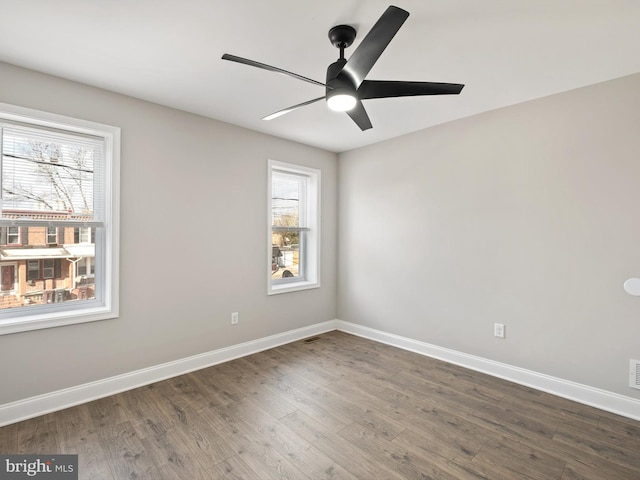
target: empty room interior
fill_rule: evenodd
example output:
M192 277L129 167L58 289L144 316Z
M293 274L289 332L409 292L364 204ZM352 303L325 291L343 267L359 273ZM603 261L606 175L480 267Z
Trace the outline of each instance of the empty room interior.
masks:
M632 480L640 477L640 3L625 0L507 1L442 0L293 2L288 0L227 2L215 0L105 2L0 0L0 184L0 364L0 478L161 479L307 479Z

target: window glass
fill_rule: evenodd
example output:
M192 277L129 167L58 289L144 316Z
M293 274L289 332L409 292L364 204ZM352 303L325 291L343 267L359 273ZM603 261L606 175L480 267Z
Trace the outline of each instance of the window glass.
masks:
M39 279L40 275L40 260L27 260L27 281L33 281Z
M47 238L47 244L56 244L57 242L57 228L55 227L47 227L47 234L46 232Z
M9 245L18 244L20 244L20 228L18 227L7 227L7 239L6 243Z

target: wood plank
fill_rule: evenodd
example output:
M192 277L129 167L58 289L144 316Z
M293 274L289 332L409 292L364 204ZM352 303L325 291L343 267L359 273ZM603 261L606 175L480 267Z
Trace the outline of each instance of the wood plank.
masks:
M103 419L98 419L99 426L96 436L100 444L104 449L104 455L106 456L110 470L114 478L118 479L125 478L137 478L145 475L156 466L150 459L145 450L131 423L127 421L118 424L108 425L102 423Z
M92 420L88 405L84 404L57 412L53 417L55 421L55 426L59 440L57 453L78 455L78 469L83 478L92 478L113 479L109 463L109 459L101 445L97 430Z
M272 440L261 433L259 427L244 418L242 412L230 417L231 424L229 428L230 434L228 438L228 442L235 452L250 469L260 472L260 478L277 479L285 478L296 479L306 479L310 478L295 465L290 457L279 452L280 448Z
M598 423L598 427L615 433L619 435L628 437L634 439L634 441L640 441L640 422L636 421L616 415L605 412L599 418Z
M163 408L163 403L159 401L156 390L154 386L146 386L125 392L122 396L122 403L126 411L126 417L132 424L141 437L156 435L163 433L174 426L176 422L171 413L168 409Z
M437 454L448 459L453 460L463 457L472 458L476 455L488 437L483 437L476 426L460 418L453 419L449 414L443 414L439 418L435 418L430 421L417 415L406 418L411 424L393 440L393 443L407 448L412 447L422 450L426 456L431 453ZM443 423L449 424L446 428L441 427ZM453 428L453 424L458 427Z
M251 426L260 437L262 441L269 444L295 467L313 479L321 479L342 478L352 480L357 479L342 467L302 438L298 433L268 414L254 398L250 397L243 400L238 406L237 416L243 419L246 427Z
M400 480L404 478L401 474L395 471L374 457L367 457L355 446L345 439L301 411L297 411L281 420L285 424L320 451L340 465L352 475L359 479L390 480Z
M30 420L19 423L17 433L17 440L18 448L14 449L16 453L33 454L45 454L56 453L58 450L58 433L55 427L55 422L53 413Z
M183 479L187 478L197 480L205 480L210 477L205 474L205 470L188 448L184 448L180 442L181 437L175 435L173 429L166 431L153 436L140 439L141 444L152 467L148 473L150 475L155 471L163 474L158 479ZM124 478L137 478L135 477L122 477L118 476L117 479Z
M376 403L372 402L370 397L360 396L354 395L356 390L343 383L339 385L332 386L326 386L323 388L315 388L308 390L311 396L319 403L332 412L338 412L352 422L358 422L377 432L382 436L389 439L393 439L407 427L389 416L382 413L382 409L375 408Z
M218 464L208 472L210 473L209 478L213 479L236 480L258 479L262 478L259 471L255 471L248 465L243 460L240 456L236 455Z
M297 410L297 407L276 392L265 385L269 380L256 370L249 370L240 368L238 362L230 362L229 366L235 373L237 381L245 388L248 393L260 403L263 409L267 410L270 414L276 418L281 418Z
M292 386L284 380L270 380L266 385L270 390L284 398L298 409L306 413L317 420L331 427L334 431L338 431L346 425L352 420L341 412L332 411L320 402L313 398L308 392Z
M18 442L18 431L19 427L22 422L2 427L0 427L0 452L8 454L13 454L18 453L17 449L21 446Z
M614 463L624 465L637 471L638 477L640 479L640 457L638 454L640 447L640 442L634 441L630 438L623 440L623 437L612 434L607 434L605 430L597 428L587 430L578 428L568 425L561 425L553 437L554 443L563 444L567 444L596 456L610 461Z
M501 465L514 474L526 475L535 480L557 480L562 475L566 462L558 456L536 450L526 445L520 444L504 438L487 441L473 459L473 464L482 463L486 465Z
M386 467L398 472L406 479L419 479L430 478L436 480L460 480L473 477L468 475L459 477L453 475L440 468L439 464L446 464L447 460L437 455L423 455L414 450L406 449L383 438L373 431L357 423L353 423L338 433L349 443L357 447L366 458L377 458L379 463L384 463Z
M569 460L560 480L634 480L640 478L637 472L604 460L599 461L597 464L586 465L577 461Z

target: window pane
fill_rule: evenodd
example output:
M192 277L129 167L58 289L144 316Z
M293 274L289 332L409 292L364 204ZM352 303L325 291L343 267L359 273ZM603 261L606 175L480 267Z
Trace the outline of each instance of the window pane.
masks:
M280 227L305 227L306 223L304 203L306 200L306 177L298 175L274 171L272 174L272 225Z
M57 228L55 227L47 227L47 244L56 244L57 242Z
M43 278L45 279L49 279L54 277L54 264L53 259L44 259L43 262Z
M4 290L15 292L11 295L0 298L0 310L37 305L95 299L94 261L95 253L95 243L70 243L42 248L46 228L36 227L20 227L24 230L32 230L32 236L37 245L30 245L11 248L17 256L17 267L4 270ZM26 268L26 277L17 276L18 268ZM26 255L37 253L37 258L21 260ZM89 229L84 229L87 233L86 237L90 238Z
M40 264L39 260L27 260L27 281L33 281L39 279L40 275Z
M11 245L12 244L19 244L20 242L20 227L7 227L7 244Z
M77 262L76 267L77 271L76 272L78 276L86 275L87 271L87 260L88 259L84 258Z
M305 236L307 232L298 230L285 230L272 233L272 279L276 279L297 278L304 277L304 273L301 267L303 263Z

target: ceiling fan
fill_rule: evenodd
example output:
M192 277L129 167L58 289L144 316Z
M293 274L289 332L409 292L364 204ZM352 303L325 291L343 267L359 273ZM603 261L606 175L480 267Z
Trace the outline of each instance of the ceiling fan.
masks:
M330 109L337 111L344 111L363 131L373 127L361 100L409 96L460 94L464 84L428 82L366 80L365 78L392 39L409 16L409 12L394 6L389 6L347 61L344 56L344 50L352 44L356 36L356 30L348 25L339 25L330 29L329 38L332 44L340 50L340 58L328 67L326 77L326 84L283 69L229 54L223 54L222 59L239 63L290 76L326 88L325 95L275 112L262 119L270 120L312 103L325 99Z

